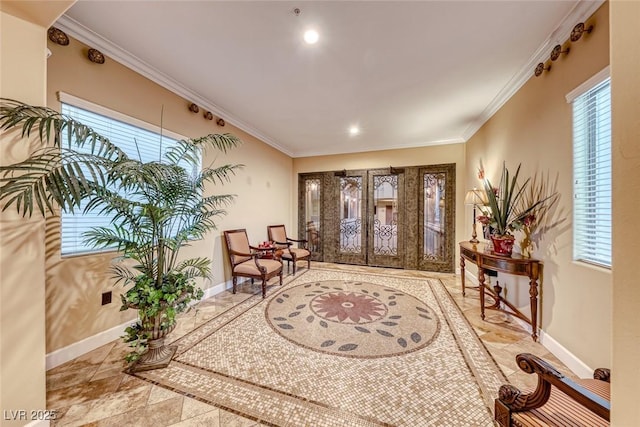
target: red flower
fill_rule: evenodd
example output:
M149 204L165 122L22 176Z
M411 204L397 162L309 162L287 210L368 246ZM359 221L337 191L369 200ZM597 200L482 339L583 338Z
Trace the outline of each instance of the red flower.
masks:
M528 226L532 225L536 218L535 215L531 214L528 215L524 217L523 222L524 226Z
M484 215L481 215L477 217L477 221L484 225L489 225L491 221L491 220L488 216Z

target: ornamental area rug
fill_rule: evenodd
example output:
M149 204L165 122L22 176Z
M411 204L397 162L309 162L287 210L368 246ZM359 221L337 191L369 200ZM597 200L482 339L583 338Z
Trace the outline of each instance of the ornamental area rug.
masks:
M499 387L506 379L438 279L419 279L311 268L282 286L269 286L266 300L257 294L226 311L174 342L179 348L173 362L165 369L136 373L138 377L267 425L288 426L493 426L491 410Z

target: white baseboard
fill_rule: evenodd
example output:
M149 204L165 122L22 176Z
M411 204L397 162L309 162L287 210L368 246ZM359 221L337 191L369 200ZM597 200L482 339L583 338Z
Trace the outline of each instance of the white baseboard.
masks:
M60 349L54 351L46 355L46 371L63 364L116 339L123 335L126 327L130 325L133 321L129 321L121 324L72 344Z
M228 281L220 283L219 284L204 290L204 295L202 299L206 299L211 297L228 289L232 289L232 280L228 280Z
M538 329L539 343L545 347L550 352L561 361L575 374L580 378L592 378L594 369L588 366L572 353L551 336L541 329ZM533 332L530 324L514 316L513 315L513 320L518 323L521 327L529 333ZM477 287L478 284L478 279L476 275L467 270L466 273L465 279Z
M134 322L131 320L104 331L60 349L54 351L46 355L46 371L63 364L97 348L117 339L123 335L126 327ZM209 288L204 291L203 300L232 287L232 283L230 280Z
M593 376L594 369L588 366L552 337L544 331L540 329L539 338L540 343L559 359L574 373L580 378L592 378Z

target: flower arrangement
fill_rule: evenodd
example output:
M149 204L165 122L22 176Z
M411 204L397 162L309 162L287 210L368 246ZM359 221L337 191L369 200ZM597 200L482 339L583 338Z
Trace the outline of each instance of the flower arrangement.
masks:
M504 252L510 254L514 239L512 232L523 231L530 241L532 229L537 222L537 216L547 211L550 206L549 201L555 202L557 198L555 193L551 195L547 195L535 188L528 188L531 179L526 179L522 185L518 181L521 165L517 167L515 174L511 175L505 164L503 166L499 186L495 187L487 177L483 179L484 188L487 195L487 205L483 210L483 214L477 218L479 222L490 227L495 251L499 252L496 247L496 240L508 241Z
M545 201L533 209L531 213L524 219L522 229L523 236L520 242L521 253L525 257L530 257L534 248L535 242L539 241L543 233L549 228L555 225L549 221L551 219L549 213L551 209L559 199L559 194L551 188L548 179L538 174L536 174L532 179L524 192L521 200L523 206L530 206L539 200Z

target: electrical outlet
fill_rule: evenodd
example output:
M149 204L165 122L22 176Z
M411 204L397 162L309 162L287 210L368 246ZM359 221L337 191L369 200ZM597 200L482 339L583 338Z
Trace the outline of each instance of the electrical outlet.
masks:
M112 301L112 291L110 291L102 293L102 305L106 305L111 303Z

